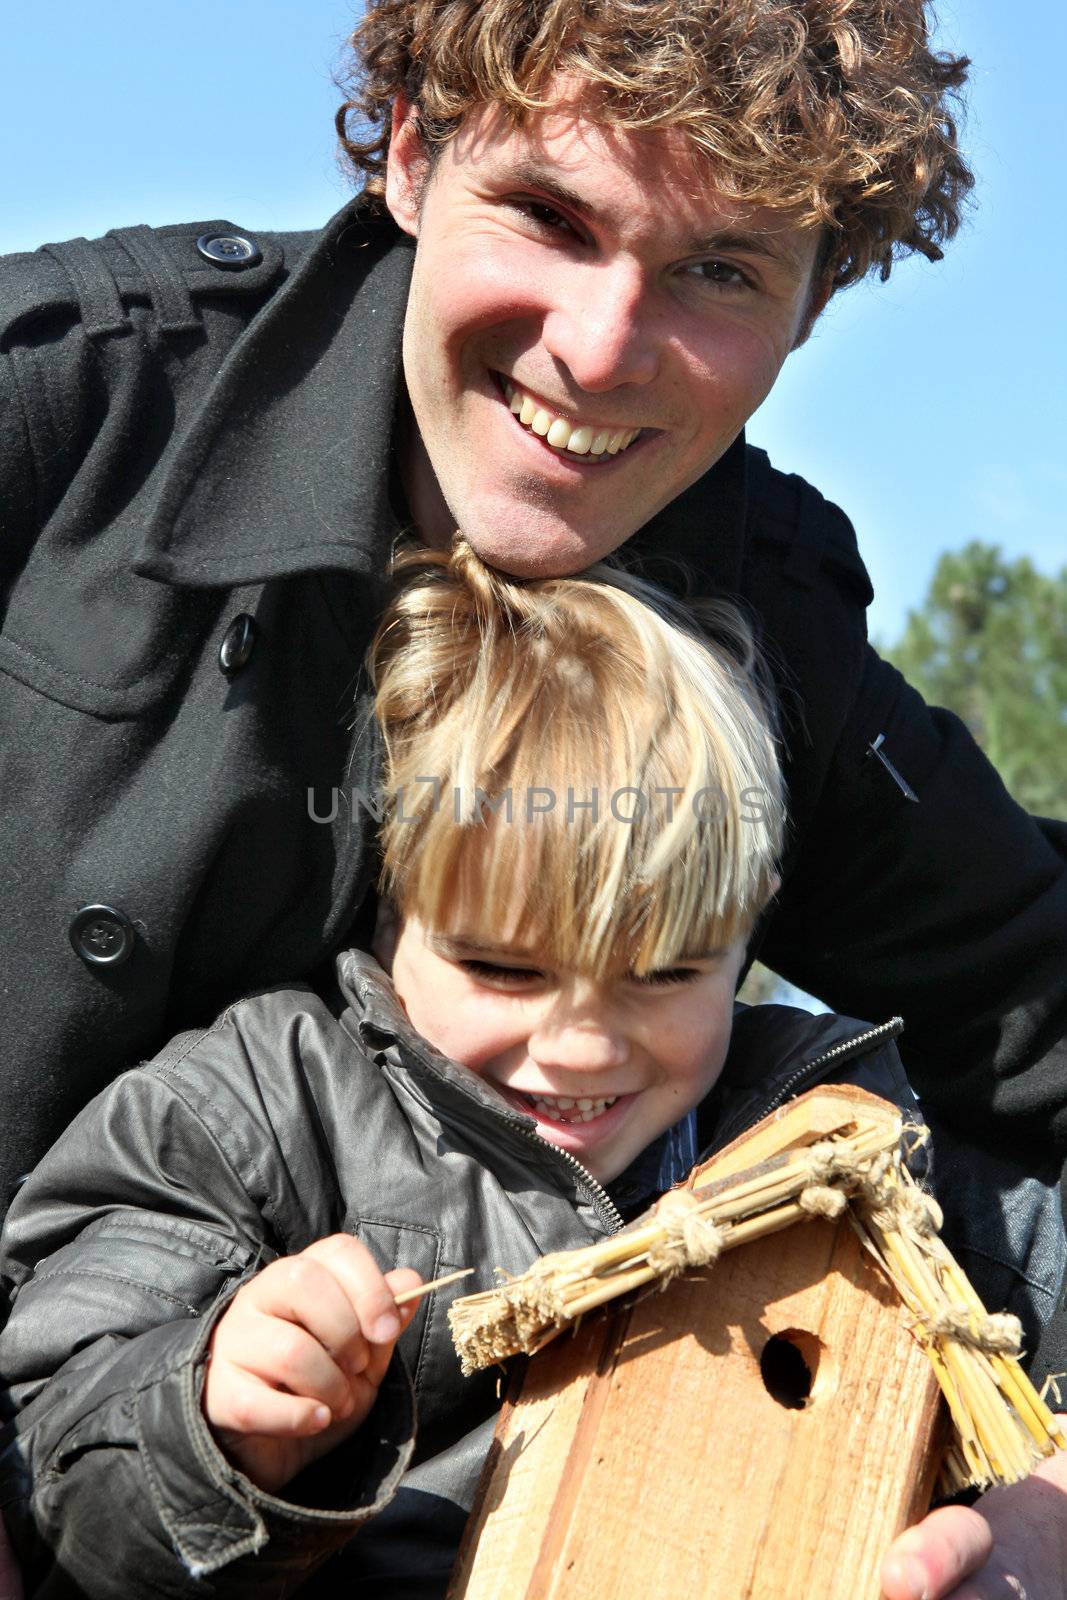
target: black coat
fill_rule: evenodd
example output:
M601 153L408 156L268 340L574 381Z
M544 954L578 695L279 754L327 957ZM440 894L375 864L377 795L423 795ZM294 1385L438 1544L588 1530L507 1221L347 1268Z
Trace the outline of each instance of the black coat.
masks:
M188 1035L108 1088L69 1130L26 1185L9 1213L0 1267L17 1288L0 1355L18 1417L0 1436L0 1502L33 1591L60 1600L223 1594L235 1600L302 1593L362 1600L428 1600L444 1592L500 1404L497 1368L462 1379L444 1313L452 1299L492 1286L497 1265L519 1274L542 1254L597 1242L688 1170L696 1152L718 1149L791 1096L825 1080L856 1083L913 1111L913 1101L888 1031L768 1005L739 1016L723 1076L687 1128L661 1135L606 1191L474 1074L444 1058L413 1031L372 958L351 951L339 961L341 996L277 989L237 1004L199 1037ZM260 1265L341 1229L359 1236L383 1268L411 1265L427 1280L468 1265L477 1274L426 1299L399 1344L415 1399L397 1363L365 1427L273 1497L258 1490L220 1454L198 1404L208 1341L229 1294ZM1009 1307L1032 1329L1045 1318L1064 1260L1056 1199L1021 1209L1010 1176L987 1165L963 1204L956 1182L946 1184L947 1234L993 1308ZM318 1565L351 1540L341 1563L313 1576ZM935 1177L943 1155L934 1131Z
M330 798L337 787L365 793L374 758L359 664L382 602L382 577L396 526L390 500L390 450L411 245L389 222L369 221L355 204L318 235L259 236L249 261L196 240L233 233L227 224L125 231L0 261L0 546L7 614L0 646L3 834L0 943L6 1061L0 1091L0 1178L5 1192L92 1094L121 1069L246 990L311 974L349 933L370 875L365 812ZM669 585L687 563L696 590L740 596L758 623L783 696L792 827L779 902L765 929L764 958L791 979L855 1016L904 1015L903 1055L920 1092L977 1136L1018 1147L1043 1172L1067 1145L1067 827L1032 821L1014 804L958 719L930 709L866 645L864 614L871 592L849 520L801 480L783 476L740 440L716 467L629 542L627 554ZM877 740L918 801L868 749Z

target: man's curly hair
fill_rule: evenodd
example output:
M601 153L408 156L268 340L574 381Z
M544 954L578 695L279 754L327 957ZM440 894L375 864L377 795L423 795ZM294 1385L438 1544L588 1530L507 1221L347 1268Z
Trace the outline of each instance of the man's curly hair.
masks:
M472 108L493 103L518 122L547 104L556 73L575 74L589 85L597 119L629 129L682 128L711 160L716 188L727 197L795 211L799 221L828 230L821 257L838 289L876 269L885 280L895 259L914 252L939 260L941 243L955 235L972 177L958 149L954 107L969 61L929 49L925 0L371 0L353 37L337 125L343 149L371 198L382 199L393 101L401 93L413 104L430 153L440 150Z

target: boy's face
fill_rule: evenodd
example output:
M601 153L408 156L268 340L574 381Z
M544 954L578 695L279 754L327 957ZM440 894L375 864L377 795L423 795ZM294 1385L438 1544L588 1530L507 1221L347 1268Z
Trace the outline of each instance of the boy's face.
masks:
M630 132L588 119L575 110L576 86L560 83L553 108L516 129L490 107L472 112L427 177L423 147L410 120L397 122L389 155L388 202L397 222L419 238L404 333L404 372L416 427L403 464L409 499L423 539L442 548L459 525L481 558L519 576L574 573L614 549L720 458L764 397L826 295L811 284L819 236L781 212L742 207L714 192L707 167L679 130Z
M671 1126L708 1093L720 1074L729 1044L735 986L745 951L741 941L706 959L687 961L654 976L594 980L555 967L505 938L490 947L464 935L461 918L450 933L432 932L408 916L389 939L379 939L375 954L391 969L396 991L413 1025L429 1042L494 1086L511 1105L536 1119L540 1136L576 1157L602 1183L611 1183L656 1136Z

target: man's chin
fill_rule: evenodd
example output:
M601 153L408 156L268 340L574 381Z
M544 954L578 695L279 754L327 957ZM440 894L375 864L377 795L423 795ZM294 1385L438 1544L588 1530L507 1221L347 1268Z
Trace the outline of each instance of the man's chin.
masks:
M545 526L544 522L534 516L526 526L494 524L462 528L463 532L472 548L484 563L513 577L531 579L570 576L583 571L618 548L635 530L627 526L615 533L602 530L579 531L565 526Z

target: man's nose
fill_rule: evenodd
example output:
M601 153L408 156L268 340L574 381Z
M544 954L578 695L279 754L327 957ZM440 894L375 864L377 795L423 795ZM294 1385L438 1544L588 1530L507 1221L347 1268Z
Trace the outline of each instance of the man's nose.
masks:
M590 264L561 275L555 292L555 303L544 319L542 337L546 349L568 372L579 387L594 394L628 384L647 384L657 376L660 358L654 312L649 303L648 288L636 263L620 262Z

